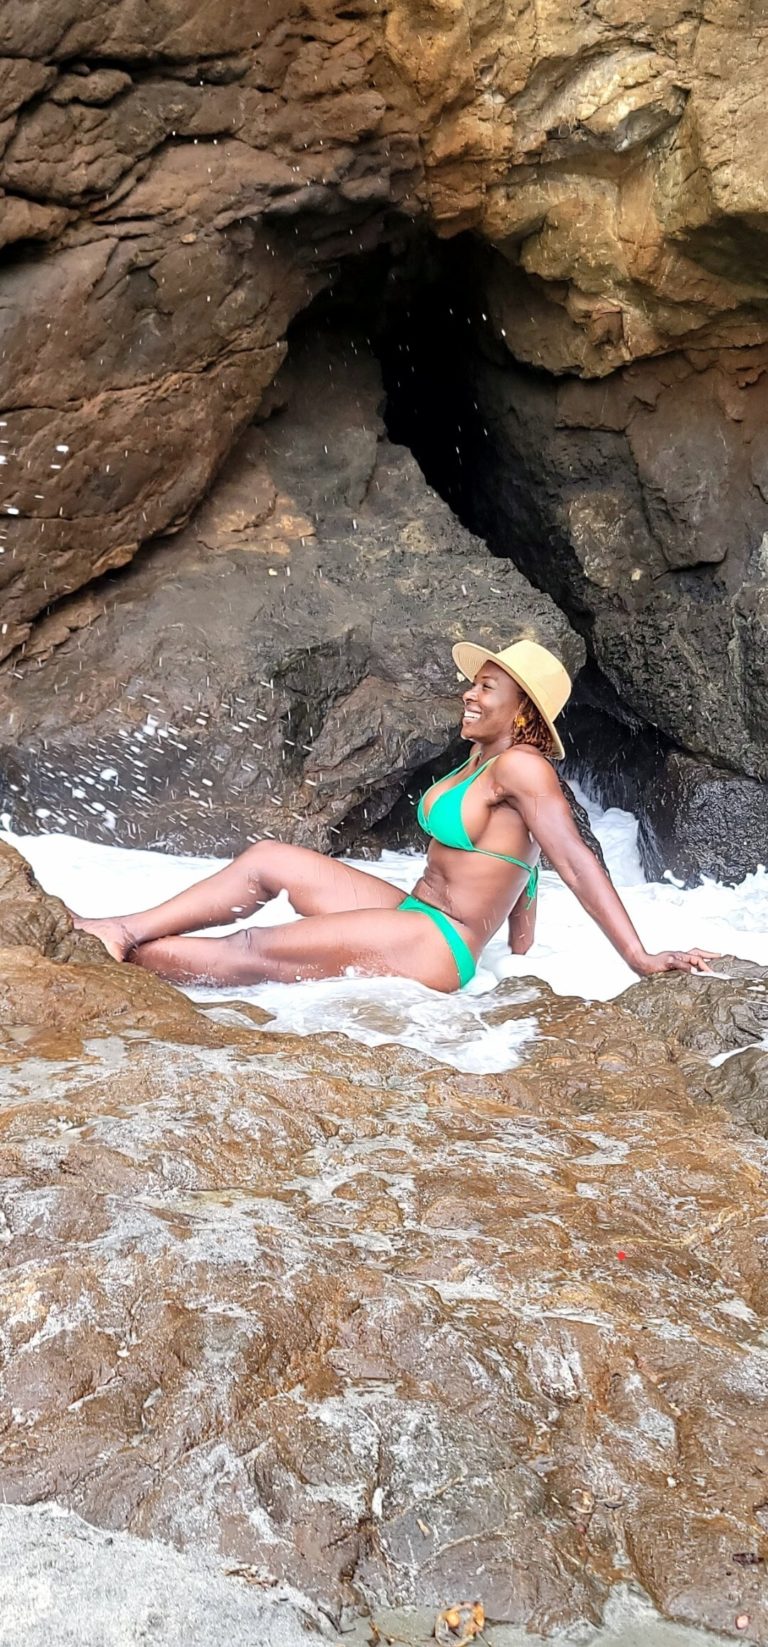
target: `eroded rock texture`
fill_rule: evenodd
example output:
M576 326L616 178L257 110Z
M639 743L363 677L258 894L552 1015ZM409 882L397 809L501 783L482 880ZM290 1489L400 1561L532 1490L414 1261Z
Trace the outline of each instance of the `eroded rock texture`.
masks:
M3 1198L0 1483L6 1504L58 1501L96 1524L202 1552L263 1586L289 1581L328 1611L438 1605L479 1590L488 1617L544 1630L599 1615L613 1584L636 1579L669 1616L737 1634L735 1618L747 1614L751 1640L768 1641L762 1562L768 1553L765 1353L767 1208L764 1147L721 1109L728 1078L706 1058L752 1041L768 1017L765 976L736 962L741 982L672 978L639 986L621 1003L587 1006L516 981L487 998L491 1016L536 1017L539 1032L518 1068L493 1078L461 1076L400 1048L365 1049L341 1038L296 1039L257 1030L247 1007L199 1009L144 973L109 962L95 939L71 935L68 963L39 936L62 918L3 847L0 1061Z
M600 375L629 360L694 340L699 346L752 344L765 338L765 275L761 235L767 201L762 161L768 136L764 101L766 18L749 0L683 5L670 0L648 6L636 0L574 8L561 0L547 0L534 7L512 0L486 7L397 0L387 8L386 43L406 82L416 93L419 129L424 133L425 185L431 215L444 234L471 227L498 248L511 273L500 279L511 300L509 344L516 357L551 370Z
M3 494L9 529L3 562L4 650L23 639L31 619L53 599L132 557L141 542L188 515L257 407L284 354L286 325L322 282L333 259L381 233L381 214L400 202L414 166L414 138L372 83L374 42L367 22L336 15L335 6L183 6L86 5L8 4L0 12L0 48L12 62L6 82L0 184L6 189L3 236L21 247L0 280L3 339L0 397L8 445ZM28 250L31 238L51 242L43 251Z
M461 700L450 644L468 630L494 647L514 634L533 634L556 650L575 673L584 659L584 645L552 601L532 588L509 561L496 562L429 488L410 453L384 437L380 372L362 335L323 333L298 342L273 389L273 415L243 436L210 498L186 528L105 588L60 607L38 630L22 661L1 677L3 804L15 829L59 828L111 841L227 853L264 834L331 850L360 839L404 800L398 816L408 830L408 780L456 745Z

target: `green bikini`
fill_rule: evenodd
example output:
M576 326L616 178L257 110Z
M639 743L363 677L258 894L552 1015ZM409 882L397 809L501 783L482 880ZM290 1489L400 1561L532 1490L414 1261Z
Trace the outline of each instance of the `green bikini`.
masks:
M459 784L441 793L426 813L425 804L435 785L420 800L417 814L420 827L440 844L459 850L477 852L526 870L528 874L526 892L529 903L535 898L540 868L511 856L478 848L470 839L462 819L462 806L464 794L474 781L496 757L491 757ZM398 908L424 913L438 929L449 947L457 968L460 989L464 987L476 973L476 962L468 946L449 917L439 910L421 900L408 896ZM463 763L446 776L453 777L468 763Z

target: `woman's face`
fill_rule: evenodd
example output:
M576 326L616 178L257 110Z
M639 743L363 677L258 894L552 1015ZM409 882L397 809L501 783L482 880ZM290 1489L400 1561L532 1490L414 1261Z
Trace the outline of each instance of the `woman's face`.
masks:
M524 694L508 674L497 665L489 662L483 665L471 685L463 694L464 708L461 731L463 737L488 742L509 734L512 730L514 720L524 702Z

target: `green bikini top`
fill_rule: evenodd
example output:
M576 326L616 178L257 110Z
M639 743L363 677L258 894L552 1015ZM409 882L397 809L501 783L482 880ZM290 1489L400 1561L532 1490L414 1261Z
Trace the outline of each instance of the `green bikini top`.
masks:
M477 847L470 839L462 819L462 806L464 794L476 778L496 757L491 757L459 784L441 793L430 807L428 815L423 805L436 785L422 796L418 806L417 815L420 827L440 844L460 850L476 852L492 857L528 871L526 891L529 902L535 897L539 878L539 864L531 865L515 857ZM463 763L447 777L455 776L467 763Z

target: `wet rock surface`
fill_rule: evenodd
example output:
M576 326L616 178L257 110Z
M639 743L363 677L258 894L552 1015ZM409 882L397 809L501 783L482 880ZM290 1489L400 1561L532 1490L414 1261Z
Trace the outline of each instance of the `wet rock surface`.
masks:
M557 998L530 980L508 982L487 998L488 1015L536 1017L538 1032L518 1068L492 1078L461 1075L396 1046L370 1051L336 1036L304 1041L258 1028L253 1010L224 1002L202 1010L143 974L95 957L96 941L74 936L69 960L55 960L42 933L62 919L3 848L5 883L22 885L17 927L2 953L0 1119L4 1168L0 1481L7 1504L58 1502L101 1529L138 1534L246 1572L258 1587L289 1583L338 1621L345 1609L436 1608L479 1589L488 1619L544 1631L600 1614L615 1584L636 1580L668 1616L738 1635L737 1617L748 1616L750 1640L768 1640L765 1594L768 1395L765 1368L768 1214L764 1144L713 1100L711 1056L753 1038L765 1014L765 975L737 964L734 978L649 980L618 1002L593 1005ZM719 1028L699 1051L691 1025L714 1022Z
M660 878L666 869L687 885L697 884L703 871L720 881L735 884L766 862L768 855L768 785L679 754L669 753L653 787L647 792L641 816L638 844L646 873L651 880Z
M17 832L57 829L111 842L226 855L264 834L332 851L364 840L449 751L459 761L460 682L449 652L453 641L468 633L493 648L525 633L552 647L574 674L584 660L584 645L550 599L534 590L510 563L497 563L428 486L411 455L385 438L380 371L363 337L348 331L298 339L274 389L274 413L244 436L215 491L185 530L99 592L62 606L37 630L35 642L0 678L0 700L6 728L0 747L0 806ZM413 830L413 800L398 813L399 828Z

